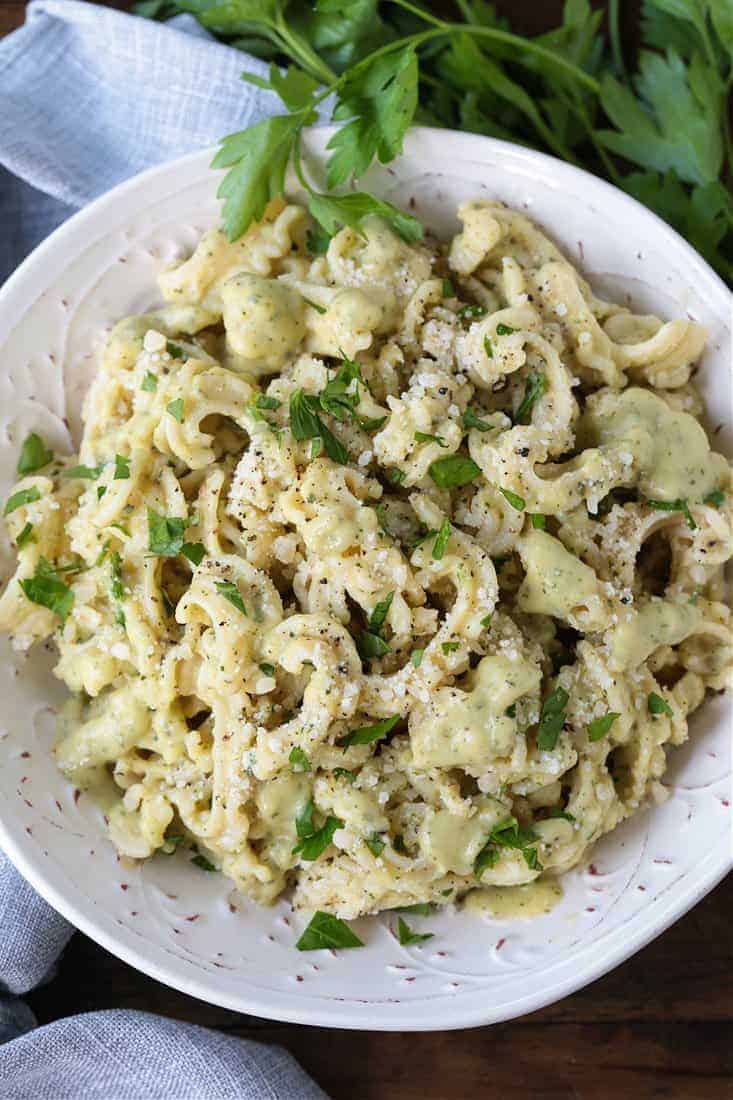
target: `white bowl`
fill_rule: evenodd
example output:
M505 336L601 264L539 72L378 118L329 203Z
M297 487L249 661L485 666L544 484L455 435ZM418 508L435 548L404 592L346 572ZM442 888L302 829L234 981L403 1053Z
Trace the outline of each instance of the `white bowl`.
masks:
M134 865L117 859L98 812L85 795L79 797L56 769L50 749L54 736L53 709L65 692L50 674L52 656L43 646L24 659L1 640L0 693L4 702L0 733L0 844L34 887L78 928L133 966L182 991L235 1010L277 1019L341 1027L406 1031L465 1027L505 1020L548 1004L593 980L638 950L710 891L730 867L730 699L716 696L695 715L689 744L672 754L666 780L671 798L620 827L596 846L592 863L565 876L565 898L552 913L532 921L486 921L455 910L415 922L435 936L420 947L400 948L387 917L356 922L365 950L300 954L293 946L304 920L284 901L267 911L236 895L226 879L193 868L183 855ZM80 398L94 370L94 355L108 325L157 301L155 275L219 217L208 150L150 170L115 189L72 218L30 256L0 292L1 403L0 493L8 493L21 439L33 428L63 451L78 434ZM730 295L720 280L675 232L635 201L591 175L529 150L478 136L418 128L411 132L400 162L369 174L365 186L412 210L440 235L456 229L456 203L475 195L498 197L528 213L549 231L599 290L667 318L686 313L708 326L711 334L700 377L707 401L717 449L731 450ZM321 163L329 130L318 128L309 135L310 152ZM6 577L13 557L6 539L3 551Z

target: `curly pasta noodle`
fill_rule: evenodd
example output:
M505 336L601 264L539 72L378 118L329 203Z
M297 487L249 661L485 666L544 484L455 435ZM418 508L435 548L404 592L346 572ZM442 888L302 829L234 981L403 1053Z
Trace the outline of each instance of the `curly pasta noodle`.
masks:
M528 218L497 203L473 201L458 210L464 229L448 244L408 245L378 220L335 234L323 255L309 255L306 211L280 201L236 244L212 230L184 263L159 277L165 307L116 325L86 401L79 457L40 459L18 483L6 509L9 532L18 545L18 566L0 601L0 625L22 650L53 635L59 656L56 672L74 694L62 718L57 761L71 781L102 798L119 852L138 859L186 845L260 903L293 888L296 907L324 909L346 918L401 905L452 902L478 886L515 887L560 874L586 857L593 842L662 791L666 747L686 740L688 714L728 682L733 658L722 571L733 552L730 469L695 418L703 407L690 379L706 335L692 320L660 321L599 300L554 244Z

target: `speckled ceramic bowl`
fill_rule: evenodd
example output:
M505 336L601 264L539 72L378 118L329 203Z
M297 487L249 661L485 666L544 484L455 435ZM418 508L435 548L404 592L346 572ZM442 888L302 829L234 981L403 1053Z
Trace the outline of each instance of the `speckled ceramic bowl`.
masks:
M134 865L116 858L97 809L58 774L50 750L54 735L54 711L64 692L51 675L52 655L41 646L28 657L15 656L3 638L0 671L0 843L27 879L70 921L122 959L177 989L236 1010L272 1018L341 1027L396 1030L457 1028L503 1020L551 1003L609 970L656 936L710 890L731 866L731 707L724 697L711 698L694 718L689 744L674 753L666 779L669 801L637 816L596 846L592 863L565 876L563 901L550 913L533 921L490 921L452 910L418 922L436 935L418 947L399 947L388 917L356 922L365 950L300 954L293 947L304 921L285 901L266 911L237 895L224 877L200 872L181 855ZM155 275L217 220L216 177L209 169L209 151L154 169L117 188L68 221L25 262L0 292L0 478L3 497L12 483L19 442L33 428L64 451L78 435L80 400L94 370L95 353L110 323L157 303ZM731 451L730 295L718 278L678 235L635 201L588 174L532 151L477 136L416 128L399 163L372 173L365 186L411 208L439 235L456 229L455 205L469 196L490 195L525 210L552 235L601 292L667 318L685 312L707 325L711 335L700 375L719 449ZM311 154L318 163L330 131L318 128L308 137ZM2 548L4 576L10 570L11 552L6 540Z

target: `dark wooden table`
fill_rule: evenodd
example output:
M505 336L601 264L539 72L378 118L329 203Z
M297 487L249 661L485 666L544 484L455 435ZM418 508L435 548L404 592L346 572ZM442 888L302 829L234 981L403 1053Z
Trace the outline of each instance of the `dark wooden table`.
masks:
M240 1015L182 995L135 971L78 933L64 955L56 980L29 998L41 1023L69 1014L113 1007L146 1010L216 1028L234 1035L279 1043L291 1051L334 1100L522 1100L609 1100L672 1097L676 1100L733 1100L733 933L733 880L732 876L682 920L613 973L553 1006L508 1024L459 1032L416 1034L359 1033L276 1023ZM504 0L496 5L526 30L535 30L556 19L561 4L553 0ZM22 22L25 0L0 0L0 34Z

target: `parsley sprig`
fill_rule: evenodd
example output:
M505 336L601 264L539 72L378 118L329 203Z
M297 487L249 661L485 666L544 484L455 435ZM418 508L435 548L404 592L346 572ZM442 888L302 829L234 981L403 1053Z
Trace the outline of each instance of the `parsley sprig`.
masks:
M135 7L140 14L163 19L185 10L217 37L254 55L289 66L283 72L273 65L267 80L247 75L247 79L278 94L287 111L224 138L214 166L228 170L221 184L225 229L235 240L281 190L290 159L306 186L310 211L319 226L310 234L318 251L324 251L332 234L343 224L360 230L367 215L379 213L407 240L419 239L421 228L417 220L367 193L321 194L308 183L301 162L300 135L329 95L334 95L333 120L340 126L329 143L328 188L341 186L362 178L374 159L386 164L401 152L405 133L415 116L434 125L489 134L544 150L605 177L646 204L685 235L720 273L733 282L733 202L725 181L733 169L733 143L727 109L733 73L733 24L729 4L716 0L644 0L636 54L624 49L617 1L594 9L587 0L565 3L561 25L531 38L516 32L483 0L459 0L456 19L443 19L410 0L318 0L312 5L296 5L290 0L228 0L144 0Z

